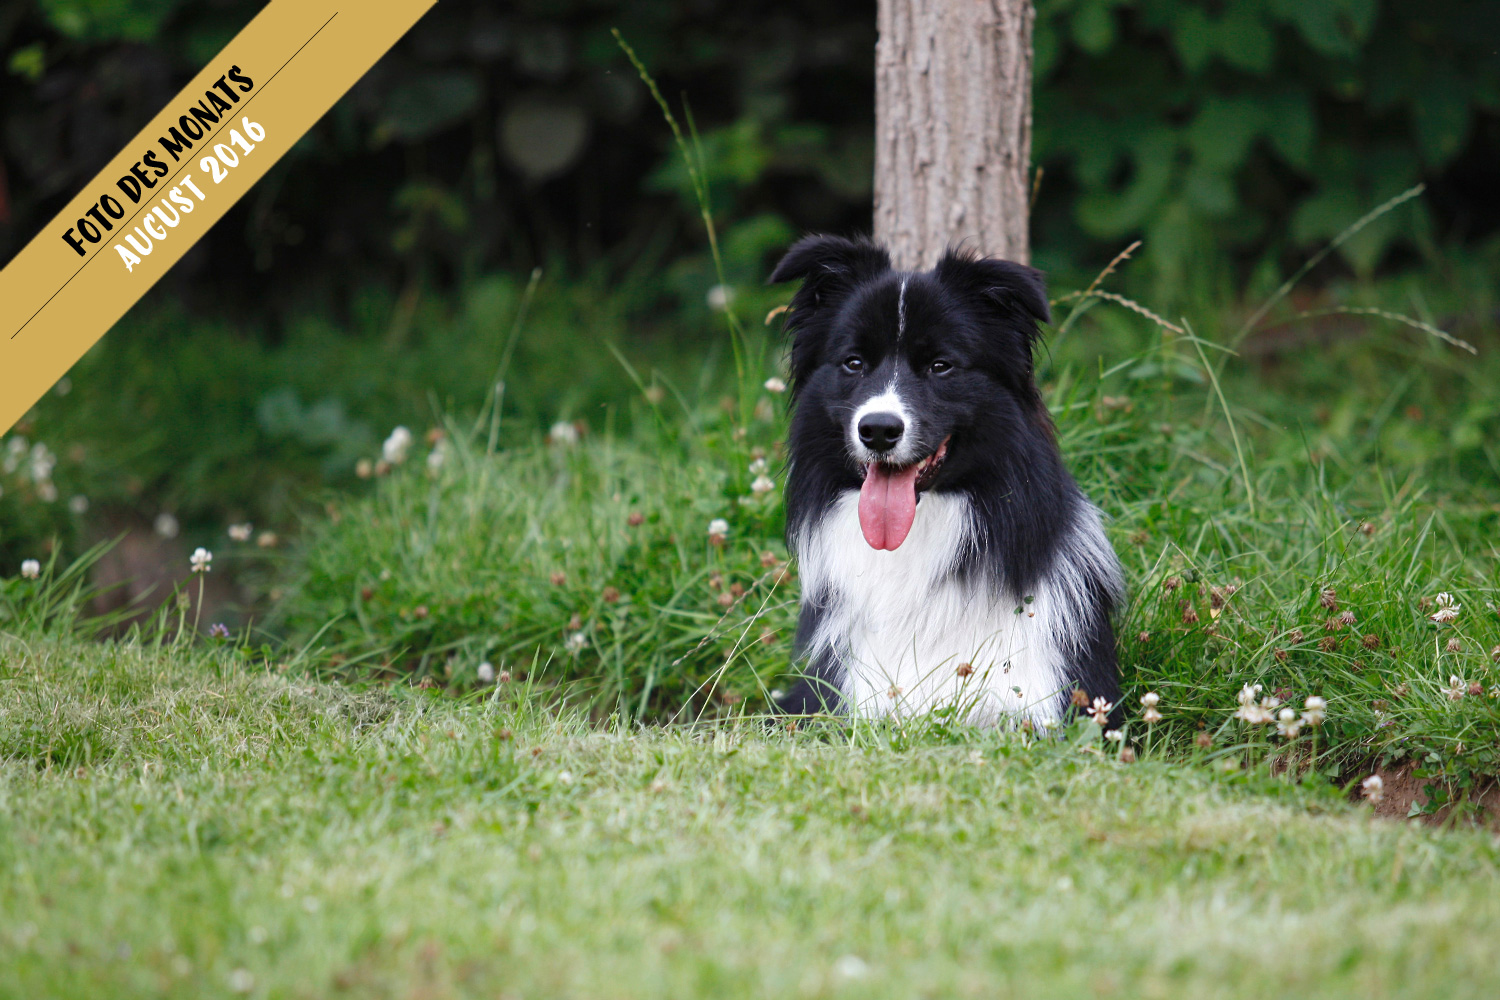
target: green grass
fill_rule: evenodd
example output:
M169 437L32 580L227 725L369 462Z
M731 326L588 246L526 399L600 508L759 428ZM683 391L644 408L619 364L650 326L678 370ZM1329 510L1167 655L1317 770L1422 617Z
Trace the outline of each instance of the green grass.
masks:
M993 732L893 744L880 729L832 742L733 722L669 729L610 728L539 710L511 686L460 700L413 688L358 690L280 673L230 648L81 643L30 630L0 639L0 996L34 996L502 996L1310 996L1491 997L1500 986L1490 943L1500 928L1496 841L1484 833L1377 821L1326 786L1161 759L1126 766L1064 743Z
M1109 533L1125 564L1130 601L1117 622L1131 741L1187 752L1205 735L1220 749L1247 746L1305 770L1341 775L1380 762L1413 761L1434 784L1425 809L1465 799L1500 771L1500 563L1494 543L1500 497L1484 453L1429 441L1418 462L1394 444L1482 401L1489 391L1453 359L1454 349L1408 331L1386 331L1339 356L1407 355L1409 371L1398 388L1434 408L1417 416L1330 393L1326 405L1361 411L1359 418L1268 417L1242 399L1284 408L1269 387L1256 384L1212 342L1164 331L1154 345L1094 371L1059 356L1048 370L1048 393L1062 448L1083 487L1110 515ZM457 693L473 689L479 663L490 661L606 718L678 720L763 711L768 690L788 682L796 594L795 563L783 578L779 491L753 495L749 463L762 453L779 484L786 414L771 393L754 397L745 423L732 408L692 406L643 388L633 413L573 446L544 441L524 428L449 425L441 468L429 468L422 450L363 494L331 499L332 517L313 520L279 578L280 611L270 624L313 650L324 676L419 676ZM1296 709L1311 695L1330 702L1329 722L1291 742L1232 718L1241 686L1255 685ZM1118 312L1060 324L1063 344L1107 339ZM1137 699L1153 689L1162 695L1163 723L1145 732ZM1457 621L1440 625L1429 620L1439 593L1455 594L1463 609ZM709 543L706 525L719 516L731 525L722 547ZM1362 397L1400 398L1378 384L1360 383ZM735 584L747 592L727 610L719 603ZM1308 392L1289 377L1282 393Z

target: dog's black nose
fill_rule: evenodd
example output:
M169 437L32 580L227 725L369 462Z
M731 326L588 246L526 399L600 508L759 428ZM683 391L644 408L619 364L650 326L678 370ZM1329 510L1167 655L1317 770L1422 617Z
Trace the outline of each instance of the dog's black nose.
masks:
M866 415L860 419L857 429L860 440L865 446L878 453L883 453L893 448L901 438L904 432L904 423L900 417L891 412L875 412Z

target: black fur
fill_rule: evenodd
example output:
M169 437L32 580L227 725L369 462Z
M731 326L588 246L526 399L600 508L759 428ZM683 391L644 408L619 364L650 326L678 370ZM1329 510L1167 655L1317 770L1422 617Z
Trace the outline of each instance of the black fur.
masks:
M919 415L920 451L928 455L949 435L948 454L928 490L965 492L977 510L982 536L956 572L987 575L1011 594L1026 595L1060 559L1084 497L1063 464L1049 415L1034 379L1033 350L1040 337L1038 323L1051 319L1042 273L1027 266L950 250L931 272L894 272L886 251L872 242L811 235L793 246L771 274L771 283L801 279L785 322L790 335L792 421L786 494L789 543L810 520L822 516L842 492L859 489L865 473L850 451L846 434L851 413L899 373L901 390ZM1072 684L1059 696L1066 699L1073 687L1118 703L1119 683L1111 619L1118 584L1103 576L1089 582L1092 595L1083 650L1066 669ZM841 668L828 657L803 665L804 680L779 703L787 712L806 713L837 707ZM806 593L797 635L799 660L823 610L825 595ZM897 343L898 294L905 278L905 329ZM863 360L863 370L852 374L842 366L852 356ZM933 362L946 361L952 369L937 375Z

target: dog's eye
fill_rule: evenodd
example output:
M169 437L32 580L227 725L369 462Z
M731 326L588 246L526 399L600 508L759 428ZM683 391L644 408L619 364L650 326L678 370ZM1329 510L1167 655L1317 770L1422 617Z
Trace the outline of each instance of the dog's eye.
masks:
M862 372L864 368L864 360L858 356L851 356L842 361L842 366L845 371L853 374Z
M940 359L932 362L929 368L930 373L936 375L942 375L948 373L954 368L950 362Z

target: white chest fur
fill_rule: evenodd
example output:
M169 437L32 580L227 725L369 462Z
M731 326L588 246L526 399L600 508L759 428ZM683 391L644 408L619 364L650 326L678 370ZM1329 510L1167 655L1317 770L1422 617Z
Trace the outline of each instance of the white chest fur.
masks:
M858 491L845 492L822 519L809 525L796 539L805 599L819 594L827 607L807 649L812 654L830 650L843 667L843 695L859 716L912 715L956 704L970 723L987 724L1028 717L1037 724L1056 719L1072 630L1067 625L1077 610L1069 572L1050 573L1033 594L1004 594L991 580L959 577L954 571L961 557L975 545L974 514L968 499L956 494L923 494L908 539L895 551L874 550L864 541L858 521ZM1090 527L1107 550L1095 516Z

